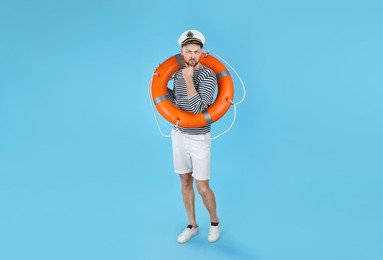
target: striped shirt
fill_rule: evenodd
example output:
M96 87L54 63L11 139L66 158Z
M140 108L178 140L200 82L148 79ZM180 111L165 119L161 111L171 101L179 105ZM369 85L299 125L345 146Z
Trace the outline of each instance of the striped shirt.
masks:
M193 82L197 92L196 94L189 98L187 92L186 83L182 74L182 70L178 70L174 75L174 89L172 90L168 88L168 97L171 102L176 106L181 109L188 112L192 112L196 114L200 113L208 108L212 104L213 100L214 92L217 85L217 81L216 76L212 70L204 66L200 68L195 70L193 76ZM205 134L210 132L211 126L210 124L202 127L192 128L188 128L178 127L182 133L194 135L201 134Z

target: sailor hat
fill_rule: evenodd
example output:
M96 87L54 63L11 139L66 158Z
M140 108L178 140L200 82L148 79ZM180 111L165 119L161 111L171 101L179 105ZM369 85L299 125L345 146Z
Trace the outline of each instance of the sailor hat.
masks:
M201 46L202 47L205 42L205 38L203 34L200 32L196 30L188 30L184 32L183 32L180 37L179 36L178 42L181 46L182 47L188 44L197 44Z

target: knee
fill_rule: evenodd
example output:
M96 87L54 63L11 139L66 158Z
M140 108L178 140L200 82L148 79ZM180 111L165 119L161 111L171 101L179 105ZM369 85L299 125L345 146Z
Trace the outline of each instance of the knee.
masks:
M197 187L198 191L199 194L203 197L209 196L208 195L210 192L210 190L208 186L203 186L201 187Z
M182 189L184 190L188 190L193 188L193 182L191 181L185 181L187 182L182 182Z
M193 179L190 175L190 178L185 176L183 176L182 178L181 176L182 189L191 189L193 186Z

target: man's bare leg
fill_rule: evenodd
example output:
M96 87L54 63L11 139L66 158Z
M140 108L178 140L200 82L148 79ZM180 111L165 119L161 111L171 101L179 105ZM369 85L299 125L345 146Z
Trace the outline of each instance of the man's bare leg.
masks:
M193 180L192 173L187 173L189 174L179 174L181 180L182 188L182 195L184 204L187 214L189 222L189 224L193 226L193 227L197 227L195 213L195 197L193 185Z
M204 180L202 181L196 180L196 184L198 191L201 196L206 207L210 215L210 221L213 222L217 223L220 221L219 220L216 213L216 203L215 196L212 190L210 189L208 180Z

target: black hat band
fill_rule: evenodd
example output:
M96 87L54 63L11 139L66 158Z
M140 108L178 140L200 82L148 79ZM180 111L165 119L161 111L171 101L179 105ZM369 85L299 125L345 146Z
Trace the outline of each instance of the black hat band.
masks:
M196 44L201 46L202 48L203 44L202 41L200 39L194 38L188 38L184 40L181 44L182 47L188 44Z

